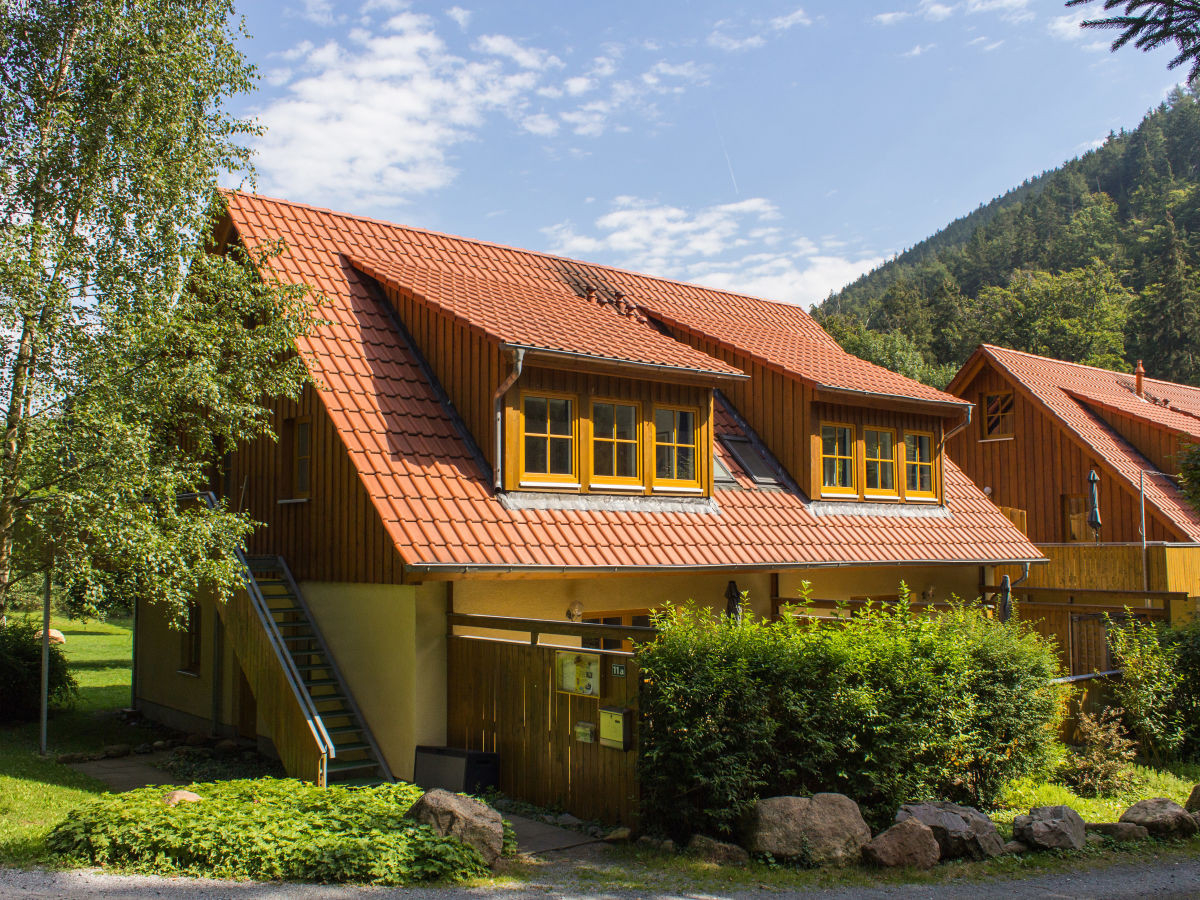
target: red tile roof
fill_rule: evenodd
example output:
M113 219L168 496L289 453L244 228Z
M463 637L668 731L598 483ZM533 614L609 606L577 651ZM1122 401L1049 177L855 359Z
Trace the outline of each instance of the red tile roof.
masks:
M963 384L975 370L974 359L987 358L1024 387L1045 409L1078 437L1136 493L1139 489L1139 476L1142 469L1157 473L1155 466L1107 424L1098 412L1108 408L1200 442L1200 389L1148 378L1143 381L1145 398L1136 395L1134 374L1115 372L984 344L951 384L951 391ZM1146 478L1146 500L1193 541L1200 541L1200 514L1189 504L1171 479L1159 473Z
M318 286L324 293L317 315L331 323L301 341L300 349L322 389L320 395L366 488L406 564L416 569L654 569L672 566L727 569L835 564L974 563L1040 559L1040 554L950 461L944 471L948 515L916 518L875 515L817 515L796 492L758 489L718 441L714 451L739 482L740 489L718 489L713 497L720 512L621 510L511 509L491 492L490 473L483 472L446 409L370 288L371 277L400 284L498 336L523 334L531 321L505 318L500 310L474 309L501 282L514 300L532 295L596 322L614 321L631 329L640 324L607 308L577 310L584 300L550 275L592 284L603 294L620 288L642 307L670 296L698 305L700 297L741 310L739 327L752 337L747 310L775 310L776 324L763 326L777 336L761 340L764 353L776 342L790 353L800 351L779 335L778 321L797 326L816 354L835 354L833 342L801 311L720 292L243 194L228 194L229 211L238 234L250 247L283 238L288 251L272 264L280 278ZM647 354L658 347L682 365L713 367L668 338L671 349L642 333L624 344L604 323L595 333L572 337L589 351ZM715 426L719 434L738 433L739 426L721 412ZM557 324L547 323L547 332L563 338ZM914 394L913 382L899 379Z

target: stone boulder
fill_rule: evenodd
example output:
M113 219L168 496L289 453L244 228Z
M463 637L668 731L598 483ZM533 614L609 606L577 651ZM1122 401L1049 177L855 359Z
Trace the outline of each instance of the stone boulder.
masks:
M1028 815L1017 816L1013 823L1014 838L1037 850L1081 850L1086 844L1086 830L1084 822L1077 812L1068 806L1060 805L1032 808Z
M983 859L999 856L1003 851L1004 843L991 819L977 809L947 802L903 804L896 815L897 823L910 819L916 819L932 829L941 850L941 860L962 858Z
M862 847L871 840L871 833L856 803L844 795L833 793L819 793L810 798L798 797L777 797L760 800L751 814L745 844L749 851L756 854L769 854L777 858L795 860L811 865L841 865L856 861L860 858Z
M1085 827L1089 834L1096 833L1116 842L1134 842L1148 839L1150 835L1148 830L1143 826L1125 822L1115 823L1087 823Z
M1011 840L1004 844L1002 850L1002 855L1020 855L1032 852L1031 848L1023 842L1016 840Z
M103 747L102 752L105 758L120 758L128 756L132 753L132 747L128 744L114 744Z
M1194 786L1184 807L1186 811L1193 813L1200 811L1200 785Z
M676 846L674 840L653 837L646 835L637 838L636 845L643 848L660 852L674 854L676 851Z
M49 643L53 645L62 645L66 643L65 635L59 630L51 628L48 633L49 635ZM36 632L36 640L41 641L44 632L40 629Z
M1197 821L1181 806L1167 798L1155 798L1140 801L1128 809L1118 820L1122 823L1129 823L1144 826L1152 836L1163 838L1190 837L1198 832Z
M941 853L940 847L932 829L913 817L896 824L877 836L863 848L863 861L882 867L913 867L923 869L932 868L939 861Z
M687 852L704 860L721 865L744 865L750 861L748 851L737 845L698 834L693 836L687 847Z
M501 815L485 803L440 789L434 789L426 793L412 805L406 815L421 824L428 825L441 836L451 836L475 848L490 867L501 857L503 846L503 827Z
M163 801L168 807L173 807L182 802L191 803L200 802L204 799L199 795L193 792L185 790L173 790L164 795Z

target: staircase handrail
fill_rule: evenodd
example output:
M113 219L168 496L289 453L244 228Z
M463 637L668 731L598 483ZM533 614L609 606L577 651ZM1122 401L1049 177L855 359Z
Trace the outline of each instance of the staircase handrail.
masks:
M235 554L240 564L243 584L261 623L290 688L305 718L321 756L320 770L318 781L324 786L327 759L336 758L336 748L327 731L313 699L307 690L274 620L270 614L269 607L251 570L247 559L241 548L236 548ZM211 510L218 505L213 491L180 493L177 498L182 501L193 500L203 502Z

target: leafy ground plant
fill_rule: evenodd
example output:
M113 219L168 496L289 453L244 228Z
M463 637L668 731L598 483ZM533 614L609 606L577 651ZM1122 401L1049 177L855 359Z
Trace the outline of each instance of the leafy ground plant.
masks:
M1083 797L1111 796L1127 794L1138 786L1137 776L1132 767L1137 752L1136 743L1127 734L1122 724L1124 709L1106 707L1094 716L1081 709L1078 715L1079 745L1068 751L1060 771L1060 780Z
M291 779L254 779L190 786L204 800L170 807L163 802L164 788L158 787L105 796L84 805L50 833L48 848L68 858L130 871L225 878L392 885L429 881L456 881L488 873L487 866L474 848L403 817L423 791L403 783L367 788L330 787L323 789Z

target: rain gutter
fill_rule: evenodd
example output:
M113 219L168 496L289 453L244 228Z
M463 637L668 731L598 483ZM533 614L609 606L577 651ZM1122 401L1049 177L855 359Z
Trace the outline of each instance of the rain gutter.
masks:
M667 373L677 377L681 375L702 376L715 379L740 381L749 380L749 376L742 372L726 372L666 364L641 362L610 357L503 342L500 349L514 351L518 350L538 357L545 356L558 359L568 359L594 363L601 363L607 367L643 375L648 371Z

